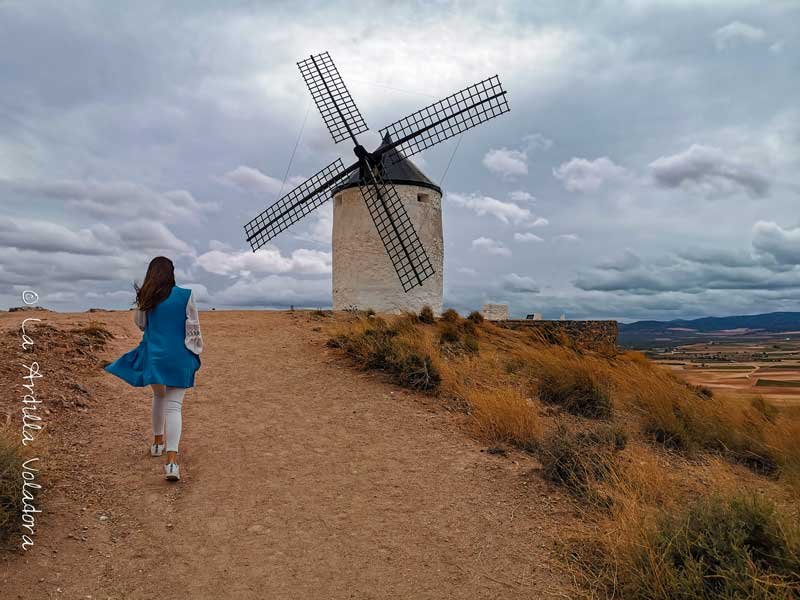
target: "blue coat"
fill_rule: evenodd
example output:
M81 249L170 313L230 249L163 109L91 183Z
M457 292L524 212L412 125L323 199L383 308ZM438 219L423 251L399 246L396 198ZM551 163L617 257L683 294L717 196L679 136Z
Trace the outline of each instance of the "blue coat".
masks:
M147 312L146 325L142 339L138 346L105 367L105 370L121 378L132 386L141 387L151 384L163 384L171 387L188 388L194 386L194 377L201 364L199 356L185 347L185 336L186 308L192 290L174 286L166 299Z

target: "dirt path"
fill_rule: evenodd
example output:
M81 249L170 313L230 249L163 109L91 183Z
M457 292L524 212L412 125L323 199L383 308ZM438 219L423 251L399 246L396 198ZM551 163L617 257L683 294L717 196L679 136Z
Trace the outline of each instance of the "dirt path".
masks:
M505 458L487 454L458 428L457 417L438 408L432 400L414 395L353 370L324 345L324 335L307 313L215 312L201 315L207 348L196 387L186 395L181 446L182 481L174 485L162 479L162 459L149 458L149 397L105 373L84 383L93 395L91 409L81 416L85 439L74 439L65 460L73 471L48 493L34 548L23 556L5 556L0 563L0 598L266 599L515 598L563 597L567 582L554 557L559 528L574 518L567 504L533 472L536 462L520 454ZM98 318L117 336L105 353L111 359L137 344L139 335L128 312L46 316L54 324ZM0 320L3 329L16 325L20 317L6 312Z

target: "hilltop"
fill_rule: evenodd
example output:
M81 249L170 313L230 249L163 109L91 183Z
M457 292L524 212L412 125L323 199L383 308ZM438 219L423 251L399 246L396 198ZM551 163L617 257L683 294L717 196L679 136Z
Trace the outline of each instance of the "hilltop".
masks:
M619 343L624 346L645 348L654 346L679 345L696 342L706 342L722 338L728 341L745 338L750 339L754 336L773 337L777 334L790 333L796 336L800 330L800 312L774 312L761 314L718 317L704 317L690 320L680 319L666 321L648 320L619 324Z

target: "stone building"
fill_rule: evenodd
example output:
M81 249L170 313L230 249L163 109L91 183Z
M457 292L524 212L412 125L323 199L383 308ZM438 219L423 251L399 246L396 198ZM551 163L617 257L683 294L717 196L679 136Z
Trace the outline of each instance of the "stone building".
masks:
M342 310L353 307L363 310L370 309L386 313L408 310L417 312L426 304L437 314L441 314L443 291L443 238L441 205L442 191L407 158L393 148L383 154L381 168L384 181L393 183L432 263L435 273L420 285L405 293L377 231L359 187L359 175L358 170L333 190L332 281L334 310ZM392 164L398 154L400 160Z

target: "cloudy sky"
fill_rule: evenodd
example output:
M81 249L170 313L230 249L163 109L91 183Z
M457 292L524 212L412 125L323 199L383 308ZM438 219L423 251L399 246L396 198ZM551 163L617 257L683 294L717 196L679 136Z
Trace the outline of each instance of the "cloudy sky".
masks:
M496 72L508 90L511 112L421 155L415 162L445 188L445 304L468 311L488 302L507 302L516 316L539 311L547 318L671 318L800 309L800 2L652 0L554 2L336 2L51 2L0 0L0 307L19 306L21 290L36 289L44 305L61 310L129 306L150 257L160 253L174 258L180 283L193 288L204 307L330 306L330 204L256 254L249 251L241 227L285 191L337 158L352 159L350 147L332 142L297 70L296 62L312 53L329 50L372 131L362 136L365 147L376 146L380 127Z

